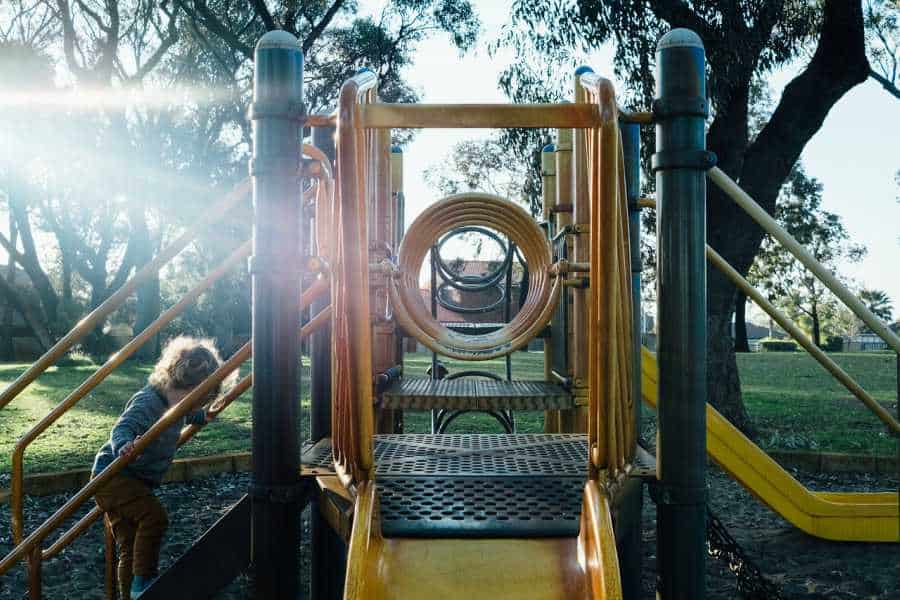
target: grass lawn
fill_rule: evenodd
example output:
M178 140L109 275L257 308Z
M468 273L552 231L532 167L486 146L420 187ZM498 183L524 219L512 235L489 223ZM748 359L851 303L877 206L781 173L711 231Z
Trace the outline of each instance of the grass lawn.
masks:
M893 454L897 446L874 417L807 355L800 353L762 353L737 356L747 408L759 428L759 442L766 448L805 449L881 454ZM104 443L115 420L128 398L143 385L152 365L127 363L87 396L29 447L25 456L26 471L31 473L89 466L97 449ZM18 437L42 418L97 367L88 363L51 368L10 405L0 411L0 474L9 472L11 451ZM206 428L179 453L186 456L249 450L250 438L250 393L237 400L218 421ZM836 354L832 357L881 402L896 412L896 380L893 354ZM541 379L543 371L542 353L514 353L512 374L519 379ZM451 431L501 432L501 426L485 414L469 414L454 421ZM406 432L428 432L431 420L427 412L410 412L405 415ZM516 413L520 432L541 432L543 416L540 412ZM406 375L423 375L430 364L430 353L406 355ZM26 369L28 364L0 364L0 386L5 386ZM505 374L504 360L482 362L477 368ZM451 372L460 369L458 361L446 360ZM308 406L308 397L304 396L303 407Z

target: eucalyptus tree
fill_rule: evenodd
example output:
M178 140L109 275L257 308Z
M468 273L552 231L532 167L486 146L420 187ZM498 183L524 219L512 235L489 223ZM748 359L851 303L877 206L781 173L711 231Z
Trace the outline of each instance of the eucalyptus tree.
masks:
M501 43L518 47L521 58L504 73L504 82L515 97L524 99L544 94L558 76L548 80L547 74L559 73L559 63L571 65L572 56L612 42L615 54L610 73L623 82L619 101L628 108L647 108L653 96L656 40L671 27L690 27L704 40L707 55L710 114L707 145L718 156L718 166L740 184L769 214L774 212L779 191L808 141L818 132L832 106L870 74L861 1L825 0L819 4L796 0L715 2L708 0L516 0L513 9L513 20ZM748 432L752 428L742 402L738 372L730 333L736 293L733 284L716 270L708 270L708 399L734 423ZM707 206L708 242L741 273L746 275L763 240L763 231L719 190L710 187ZM750 119L754 78L766 78L783 67L800 66L756 136L751 136ZM552 65L550 70L534 69L533 64ZM653 145L643 144L649 153Z

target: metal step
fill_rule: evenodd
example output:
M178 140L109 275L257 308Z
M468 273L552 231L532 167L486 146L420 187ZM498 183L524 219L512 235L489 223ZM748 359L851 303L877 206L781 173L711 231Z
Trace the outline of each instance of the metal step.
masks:
M404 378L395 382L382 394L381 407L387 409L432 410L438 409L495 411L500 410L550 410L575 408L574 397L561 386L543 381L503 381L472 379L435 380L424 378Z

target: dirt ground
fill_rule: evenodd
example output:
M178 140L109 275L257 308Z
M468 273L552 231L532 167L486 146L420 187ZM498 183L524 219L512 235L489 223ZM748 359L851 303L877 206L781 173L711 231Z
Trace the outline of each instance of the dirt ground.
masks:
M724 474L712 467L709 476L711 508L765 575L780 586L785 598L872 599L900 598L900 544L833 543L815 539L799 532L759 503ZM171 525L162 552L163 568L179 555L243 494L249 482L248 475L221 475L191 482L161 486L159 493L170 514ZM104 564L101 528L97 525L55 559L47 562L43 571L44 599L102 599ZM798 475L800 479L814 489L847 490L897 489L898 479L860 475ZM644 557L644 598L653 599L655 584L655 506L646 497L643 523ZM707 599L739 599L735 577L723 563L708 558ZM29 499L26 506L27 530L32 530L65 501L65 494L49 497ZM0 579L0 599L19 599L25 596L25 570L18 567ZM5 555L11 547L8 506L0 508L0 553ZM249 583L243 576L215 597L224 599L245 598ZM308 564L305 547L301 552L301 564Z

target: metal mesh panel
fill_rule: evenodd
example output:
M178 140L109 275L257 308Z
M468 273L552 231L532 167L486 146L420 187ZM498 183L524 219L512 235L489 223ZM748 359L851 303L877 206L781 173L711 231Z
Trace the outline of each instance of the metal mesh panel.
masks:
M462 478L454 479L432 478L424 479L390 478L379 479L382 527L384 535L388 537L415 536L446 537L500 537L575 536L578 532L583 482L582 478Z
M541 381L502 381L467 379L435 380L424 378L405 378L396 382L382 394L381 408L424 410L443 408L457 410L542 410L571 408L575 405L571 394L558 385Z

